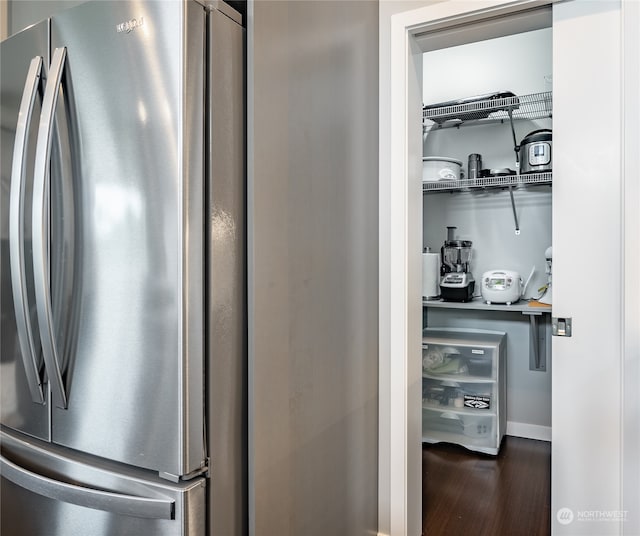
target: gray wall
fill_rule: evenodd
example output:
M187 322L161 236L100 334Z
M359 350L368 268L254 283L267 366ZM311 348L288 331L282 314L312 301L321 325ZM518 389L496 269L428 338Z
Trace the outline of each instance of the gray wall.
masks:
M85 0L8 0L8 28L9 36L35 23L40 21L61 10L69 8L84 2Z
M258 536L353 536L377 533L378 351L378 185L378 3L366 1L302 2L258 0L249 7L249 134L250 250L249 254L250 332L250 501L252 533Z
M7 38L9 34L9 29L8 4L7 0L0 0L0 41L1 41Z

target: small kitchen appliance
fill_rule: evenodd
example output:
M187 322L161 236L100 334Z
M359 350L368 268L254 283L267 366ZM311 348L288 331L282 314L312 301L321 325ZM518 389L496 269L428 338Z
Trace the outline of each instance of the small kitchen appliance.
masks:
M517 302L520 298L522 290L522 280L518 272L509 270L492 270L483 273L482 277L481 290L482 297L485 302L489 304L493 303L510 304Z
M549 172L552 171L552 131L549 129L541 129L530 132L522 141L519 147L519 152L520 172L524 174L529 173Z
M455 227L447 227L447 237L441 249L441 253L442 261L441 270L440 293L443 300L465 302L471 300L475 287L475 280L470 270L470 264L472 248L472 241L466 240L456 240L454 236Z
M544 291L543 295L537 300L541 303L552 305L552 248L550 245L545 251L545 261L546 263L545 272L547 275L547 284L540 289L540 291Z

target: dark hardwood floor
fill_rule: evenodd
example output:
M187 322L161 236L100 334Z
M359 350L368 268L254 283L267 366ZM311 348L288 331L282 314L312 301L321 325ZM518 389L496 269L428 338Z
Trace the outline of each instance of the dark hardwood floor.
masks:
M475 453L458 446L446 444L423 445L423 536L546 536L550 534L551 443L505 436L499 454L494 456Z

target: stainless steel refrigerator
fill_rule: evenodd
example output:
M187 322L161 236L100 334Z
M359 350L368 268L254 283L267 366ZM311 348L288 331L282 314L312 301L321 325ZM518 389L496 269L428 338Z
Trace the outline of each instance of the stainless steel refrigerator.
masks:
M247 522L246 282L244 132L244 32L240 15L223 2L186 0L92 1L59 13L1 42L1 258L1 533L9 535L165 535L244 534Z

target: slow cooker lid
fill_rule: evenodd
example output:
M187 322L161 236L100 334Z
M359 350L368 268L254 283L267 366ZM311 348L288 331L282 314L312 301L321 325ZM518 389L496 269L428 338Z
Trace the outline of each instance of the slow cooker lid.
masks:
M523 145L543 141L552 141L552 130L548 129L539 129L541 130L532 131L522 140L521 145Z

